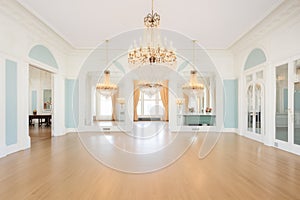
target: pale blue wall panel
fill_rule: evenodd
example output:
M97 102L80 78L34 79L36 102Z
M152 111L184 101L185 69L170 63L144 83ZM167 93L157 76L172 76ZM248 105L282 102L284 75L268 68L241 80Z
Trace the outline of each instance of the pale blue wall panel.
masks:
M79 107L78 103L79 99L79 94L78 81L73 79L66 79L65 82L65 127L68 128L76 128L78 125L78 117Z
M6 145L10 145L18 143L17 142L17 131L18 133L17 127L18 117L17 113L18 109L17 104L18 97L17 92L17 85L18 81L17 76L17 63L13 61L7 60L6 59L5 66L5 102L6 106L5 115L5 131Z
M247 69L249 69L265 62L266 62L266 58L265 54L261 49L257 48L253 50L252 50L250 54L248 56L244 67L245 71Z
M227 128L238 128L238 80L236 79L234 80L224 80L223 85L224 83L224 99L223 97L224 105L224 127Z
M42 45L36 45L30 50L29 57L45 64L52 67L57 68L58 68L58 65L53 55L50 51L49 49Z

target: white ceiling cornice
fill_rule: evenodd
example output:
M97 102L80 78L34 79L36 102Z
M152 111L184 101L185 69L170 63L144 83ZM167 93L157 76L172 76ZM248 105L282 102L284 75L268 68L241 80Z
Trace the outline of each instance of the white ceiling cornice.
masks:
M29 33L37 35L39 39L40 38L44 41L57 49L58 49L67 54L72 50L75 48L63 38L54 31L35 16L24 8L24 7L14 0L9 0L11 1L1 1L0 4L0 12L15 21L16 21L25 28L28 32ZM32 37L34 36L30 35L28 36Z
M32 11L28 11L21 5L17 1L13 0L11 1L1 1L0 6L0 11L8 16L13 19L19 22L30 32L33 30L41 37L46 41L50 43L57 48L63 50L63 52L70 53L71 50L78 52L86 52L91 50L94 48L76 48L69 42L63 37L51 28L40 19L35 16L38 14L33 14ZM253 27L250 31L246 33L234 42L227 50L237 50L241 47L246 45L250 45L261 38L267 33L278 26L283 23L293 15L296 13L300 13L300 0L286 0L282 3L274 10L266 17L259 23ZM209 50L223 50L221 49L208 49Z
M235 52L239 52L240 50L245 49L245 47L253 45L256 42L260 40L269 33L277 27L288 21L292 17L295 15L299 15L300 13L300 1L298 0L287 0L278 7L269 15L261 22L258 24L246 34L232 45L229 49Z
M138 0L124 1L110 0L112 1L90 0L80 0L76 1L68 0L45 0L41 1L29 0L17 0L29 11L76 48L91 49L95 47L105 40L124 32L143 27L143 18L151 9L151 1L146 0L142 1ZM178 1L164 0L162 1L155 1L154 11L159 13L162 19L161 24L162 29L172 30L182 33L188 37L201 41L201 45L207 49L226 49L234 44L253 27L260 22L273 10L285 0L238 0L229 0L225 1L221 0L194 0Z

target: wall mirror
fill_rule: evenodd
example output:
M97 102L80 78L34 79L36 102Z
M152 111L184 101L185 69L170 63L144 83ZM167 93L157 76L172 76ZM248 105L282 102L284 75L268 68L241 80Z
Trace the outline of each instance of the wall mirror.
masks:
M52 104L52 90L50 89L44 89L43 92L43 110L47 112L51 112Z

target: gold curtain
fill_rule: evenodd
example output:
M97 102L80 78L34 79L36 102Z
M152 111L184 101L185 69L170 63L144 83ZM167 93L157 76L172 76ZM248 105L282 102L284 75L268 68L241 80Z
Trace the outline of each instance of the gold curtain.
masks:
M136 80L134 80L134 121L137 121L138 120L137 109L139 99L140 95L140 91L138 87L138 81Z
M112 104L112 121L115 121L116 119L116 99L118 95L118 93L114 94L111 98Z
M160 91L160 94L161 98L165 111L164 116L164 120L167 121L169 120L168 109L169 106L168 105L169 96L168 91L168 80L164 80L166 81L163 81L163 87Z
M183 94L184 99L185 103L185 112L189 112L188 108L189 109L188 107L189 101L189 96L185 94Z

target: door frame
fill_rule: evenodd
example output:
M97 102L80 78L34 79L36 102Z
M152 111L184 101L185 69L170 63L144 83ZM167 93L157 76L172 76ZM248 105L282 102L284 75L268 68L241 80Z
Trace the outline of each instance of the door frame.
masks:
M300 145L294 144L294 84L300 80L296 81L296 78L294 72L295 65L295 61L300 59L300 55L299 55L292 57L283 61L273 64L272 65L272 79L274 95L273 108L273 122L272 126L274 127L273 131L272 138L274 142L274 146L280 149L300 155ZM288 119L288 140L287 142L280 140L276 139L276 68L285 64L289 65L288 66Z
M244 119L242 125L243 123L243 131L242 135L246 137L262 143L264 143L265 137L265 98L265 82L266 72L265 67L266 69L266 64L264 63L252 68L251 68L247 70L243 73L243 85L244 85L243 89L244 97L242 105L243 111L243 117ZM248 88L252 83L254 87L256 83L260 84L262 88L261 113L261 133L259 134L255 133L255 128L253 132L248 131L248 96L247 92ZM256 76L256 73L261 71L263 74L263 78L259 80ZM252 75L252 79L251 81L247 83L246 77L250 75ZM255 127L255 123L253 123L253 128ZM255 89L255 87L254 89L253 87L253 92ZM254 93L252 94L255 95ZM254 101L253 104L255 103Z
M29 91L29 84L30 76L29 71L30 67L34 67L41 70L49 72L51 75L51 80L52 98L52 104L51 121L51 136L56 136L55 131L55 121L56 116L54 113L56 109L57 106L56 103L55 104L57 98L56 97L55 87L57 80L55 77L57 74L58 70L54 68L48 66L42 63L30 59L30 60L27 64L27 71L28 69L27 78L28 84L27 95L29 95L31 91ZM27 109L27 116L28 116L32 113L29 113L29 109ZM29 130L29 126L27 124L27 130ZM29 101L28 103L30 103ZM29 132L28 133L29 135Z
M260 142L263 142L264 137L265 133L264 124L265 114L264 116L265 108L265 103L264 105L265 99L265 95L264 88L265 88L264 84L262 80L253 80L246 85L246 90L251 84L253 87L253 92L252 97L254 97L253 106L255 110L255 89L255 85L258 84L261 86L261 98L262 96L261 103L261 131L260 133L256 133L255 130L255 123L256 119L254 117L253 119L253 123L252 125L253 131L248 131L248 112L246 112L246 120L247 118L246 127L246 132L245 136ZM245 97L246 99L245 101L248 107L248 96L247 91L245 91L246 93Z

